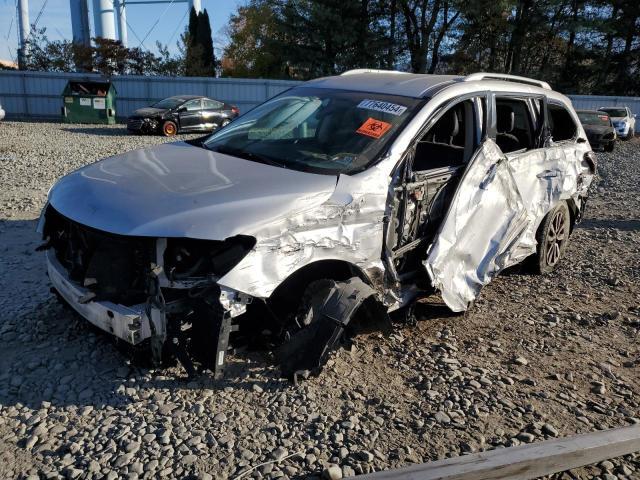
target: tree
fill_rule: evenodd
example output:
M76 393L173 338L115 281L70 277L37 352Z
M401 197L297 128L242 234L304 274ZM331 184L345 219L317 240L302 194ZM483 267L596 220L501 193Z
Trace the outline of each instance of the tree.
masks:
M190 12L189 23L186 32L182 35L182 40L186 47L185 60L185 76L215 76L215 62L212 37L209 17L206 8L203 12L197 13L193 7Z
M149 75L182 75L184 70L184 61L182 55L172 56L169 52L167 47L157 43L159 55L137 48L126 48L119 41L100 38L94 38L94 46L87 47L68 41L50 41L47 37L45 28L38 29L34 27L28 41L28 54L25 60L25 69L39 71L71 72L78 71L98 72L108 76L116 74Z
M287 68L285 54L280 48L283 42L277 40L281 34L275 12L269 2L252 0L249 5L239 7L237 12L231 15L226 32L228 39L221 62L223 76L246 77L282 78L287 76L286 72Z

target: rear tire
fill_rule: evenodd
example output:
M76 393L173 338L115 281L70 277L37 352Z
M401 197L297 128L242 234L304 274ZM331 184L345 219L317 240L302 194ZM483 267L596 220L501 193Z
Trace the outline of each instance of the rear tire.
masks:
M172 121L165 121L162 126L162 131L163 135L168 137L176 135L178 131L176 123Z
M551 272L557 268L563 257L568 243L571 224L570 214L566 202L562 201L546 215L538 230L536 237L538 243L535 257L534 266L537 273L542 274L546 274Z

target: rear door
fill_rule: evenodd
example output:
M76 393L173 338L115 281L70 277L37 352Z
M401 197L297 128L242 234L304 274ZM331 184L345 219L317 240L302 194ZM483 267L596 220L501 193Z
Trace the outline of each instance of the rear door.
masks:
M576 156L575 139L576 127L566 109L547 108L547 99L540 96L502 96L498 94L492 97L492 126L489 137L470 164L458 187L427 258L425 265L435 287L440 290L444 301L453 311L464 311L477 296L481 288L505 268L521 261L536 251L536 231L544 216L562 199L569 199L577 190L581 160Z
M202 124L202 100L198 98L198 99L189 100L182 105L179 115L180 128L186 131L203 129Z
M203 109L202 113L203 123L203 128L207 130L212 130L220 126L223 116L223 110L224 104L218 101L206 98L203 98Z
M452 311L464 311L476 297L482 286L486 285L497 273L510 263L510 256L514 245L518 244L527 230L528 220L527 212L508 164L507 158L492 139L487 139L473 157L458 186L430 249L425 265L434 287L440 290L443 299Z

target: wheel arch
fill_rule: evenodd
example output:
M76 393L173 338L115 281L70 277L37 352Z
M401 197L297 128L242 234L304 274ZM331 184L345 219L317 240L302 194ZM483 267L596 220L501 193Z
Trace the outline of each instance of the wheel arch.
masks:
M305 265L292 273L283 281L278 285L268 298L269 303L275 307L289 303L293 299L299 299L308 285L314 281L322 279L328 279L336 281L344 281L357 276L367 284L375 288L374 282L372 280L363 269L356 265L347 261L334 259L322 259Z
M579 209L575 202L576 201L572 198L565 200L569 210L570 222L570 233L572 233L577 222L579 214Z

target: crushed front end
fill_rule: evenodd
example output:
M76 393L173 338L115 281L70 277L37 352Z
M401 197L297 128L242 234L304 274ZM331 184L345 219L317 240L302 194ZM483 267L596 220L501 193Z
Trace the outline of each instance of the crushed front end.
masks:
M40 227L45 243L40 247L46 251L47 270L55 292L78 313L94 325L131 345L148 344L154 363L159 364L166 354L178 359L190 375L196 372L194 361L204 368L212 370L217 378L222 375L234 319L244 313L251 297L218 285L217 280L231 270L255 245L253 237L237 236L221 241L200 240L180 238L155 238L117 235L87 227L62 216L53 207L47 206Z

